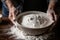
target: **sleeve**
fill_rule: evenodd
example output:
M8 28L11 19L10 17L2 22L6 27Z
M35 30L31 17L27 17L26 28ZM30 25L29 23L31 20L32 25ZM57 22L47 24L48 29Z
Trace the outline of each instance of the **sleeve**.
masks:
M7 8L7 6L5 2L7 0L1 0L1 1L3 5L3 6Z
M50 1L51 0L47 0L48 4ZM54 0L56 2L59 0Z
M7 0L1 0L1 2L5 2Z

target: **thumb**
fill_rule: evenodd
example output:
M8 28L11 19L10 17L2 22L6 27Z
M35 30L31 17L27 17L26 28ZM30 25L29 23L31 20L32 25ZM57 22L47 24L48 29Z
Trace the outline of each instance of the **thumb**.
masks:
M15 16L14 13L9 13L9 17L8 17L11 21L14 20L15 20Z

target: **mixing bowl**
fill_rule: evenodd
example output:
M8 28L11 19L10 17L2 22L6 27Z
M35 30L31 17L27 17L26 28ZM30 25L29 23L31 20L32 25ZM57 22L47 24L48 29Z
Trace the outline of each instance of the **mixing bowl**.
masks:
M19 29L23 31L25 33L29 35L37 35L45 33L49 31L53 26L51 26L55 23L54 22L51 17L47 15L48 14L43 12L37 11L28 11L26 12L20 13L17 17L17 21L19 25ZM39 27L33 28L29 26L25 27L27 26L22 25L22 21L24 24L25 22L23 22L23 16L24 17L28 15L30 15L31 14L37 14L41 16L43 17L41 18L45 17L43 18L47 19L47 25L46 22L43 28L43 26ZM27 20L27 17L26 18ZM28 23L28 24L29 24L30 23ZM46 26L45 27L45 25L46 25ZM27 23L27 22L26 22L26 23Z

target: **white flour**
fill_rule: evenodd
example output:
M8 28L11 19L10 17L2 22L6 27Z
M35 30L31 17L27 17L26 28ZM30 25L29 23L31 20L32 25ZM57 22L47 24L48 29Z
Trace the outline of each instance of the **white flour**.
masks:
M23 15L22 23L21 23L24 27L35 28L41 28L46 27L49 23L50 19L49 21L49 18L41 16L40 14L32 14L24 16ZM51 22L50 21L50 23L51 23Z
M13 38L15 40L45 40L51 35L53 34L49 33L44 35L34 36L24 35L25 33L23 31L19 30L18 26L13 26L7 30L11 30L7 32L6 35L12 35L8 38L10 39ZM4 31L5 31L5 30L4 29ZM4 34L3 33L3 35L4 35Z
M16 27L14 27L10 28L11 32L6 33L9 35L13 34L13 35L9 37L11 38L15 37L14 40L20 39L19 40L21 39L24 40L45 40L51 35L53 34L49 33L44 35L38 36L34 36L24 35L24 32L20 30Z

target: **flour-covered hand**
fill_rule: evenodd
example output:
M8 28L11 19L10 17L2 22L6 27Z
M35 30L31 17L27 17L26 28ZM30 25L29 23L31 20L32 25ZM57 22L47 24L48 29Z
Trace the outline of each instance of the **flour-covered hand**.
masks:
M8 18L12 21L15 20L15 13L16 9L13 7L12 6L9 10L9 14Z
M57 15L56 15L54 10L53 9L49 9L48 11L47 9L47 15L50 16L53 21L57 21Z

